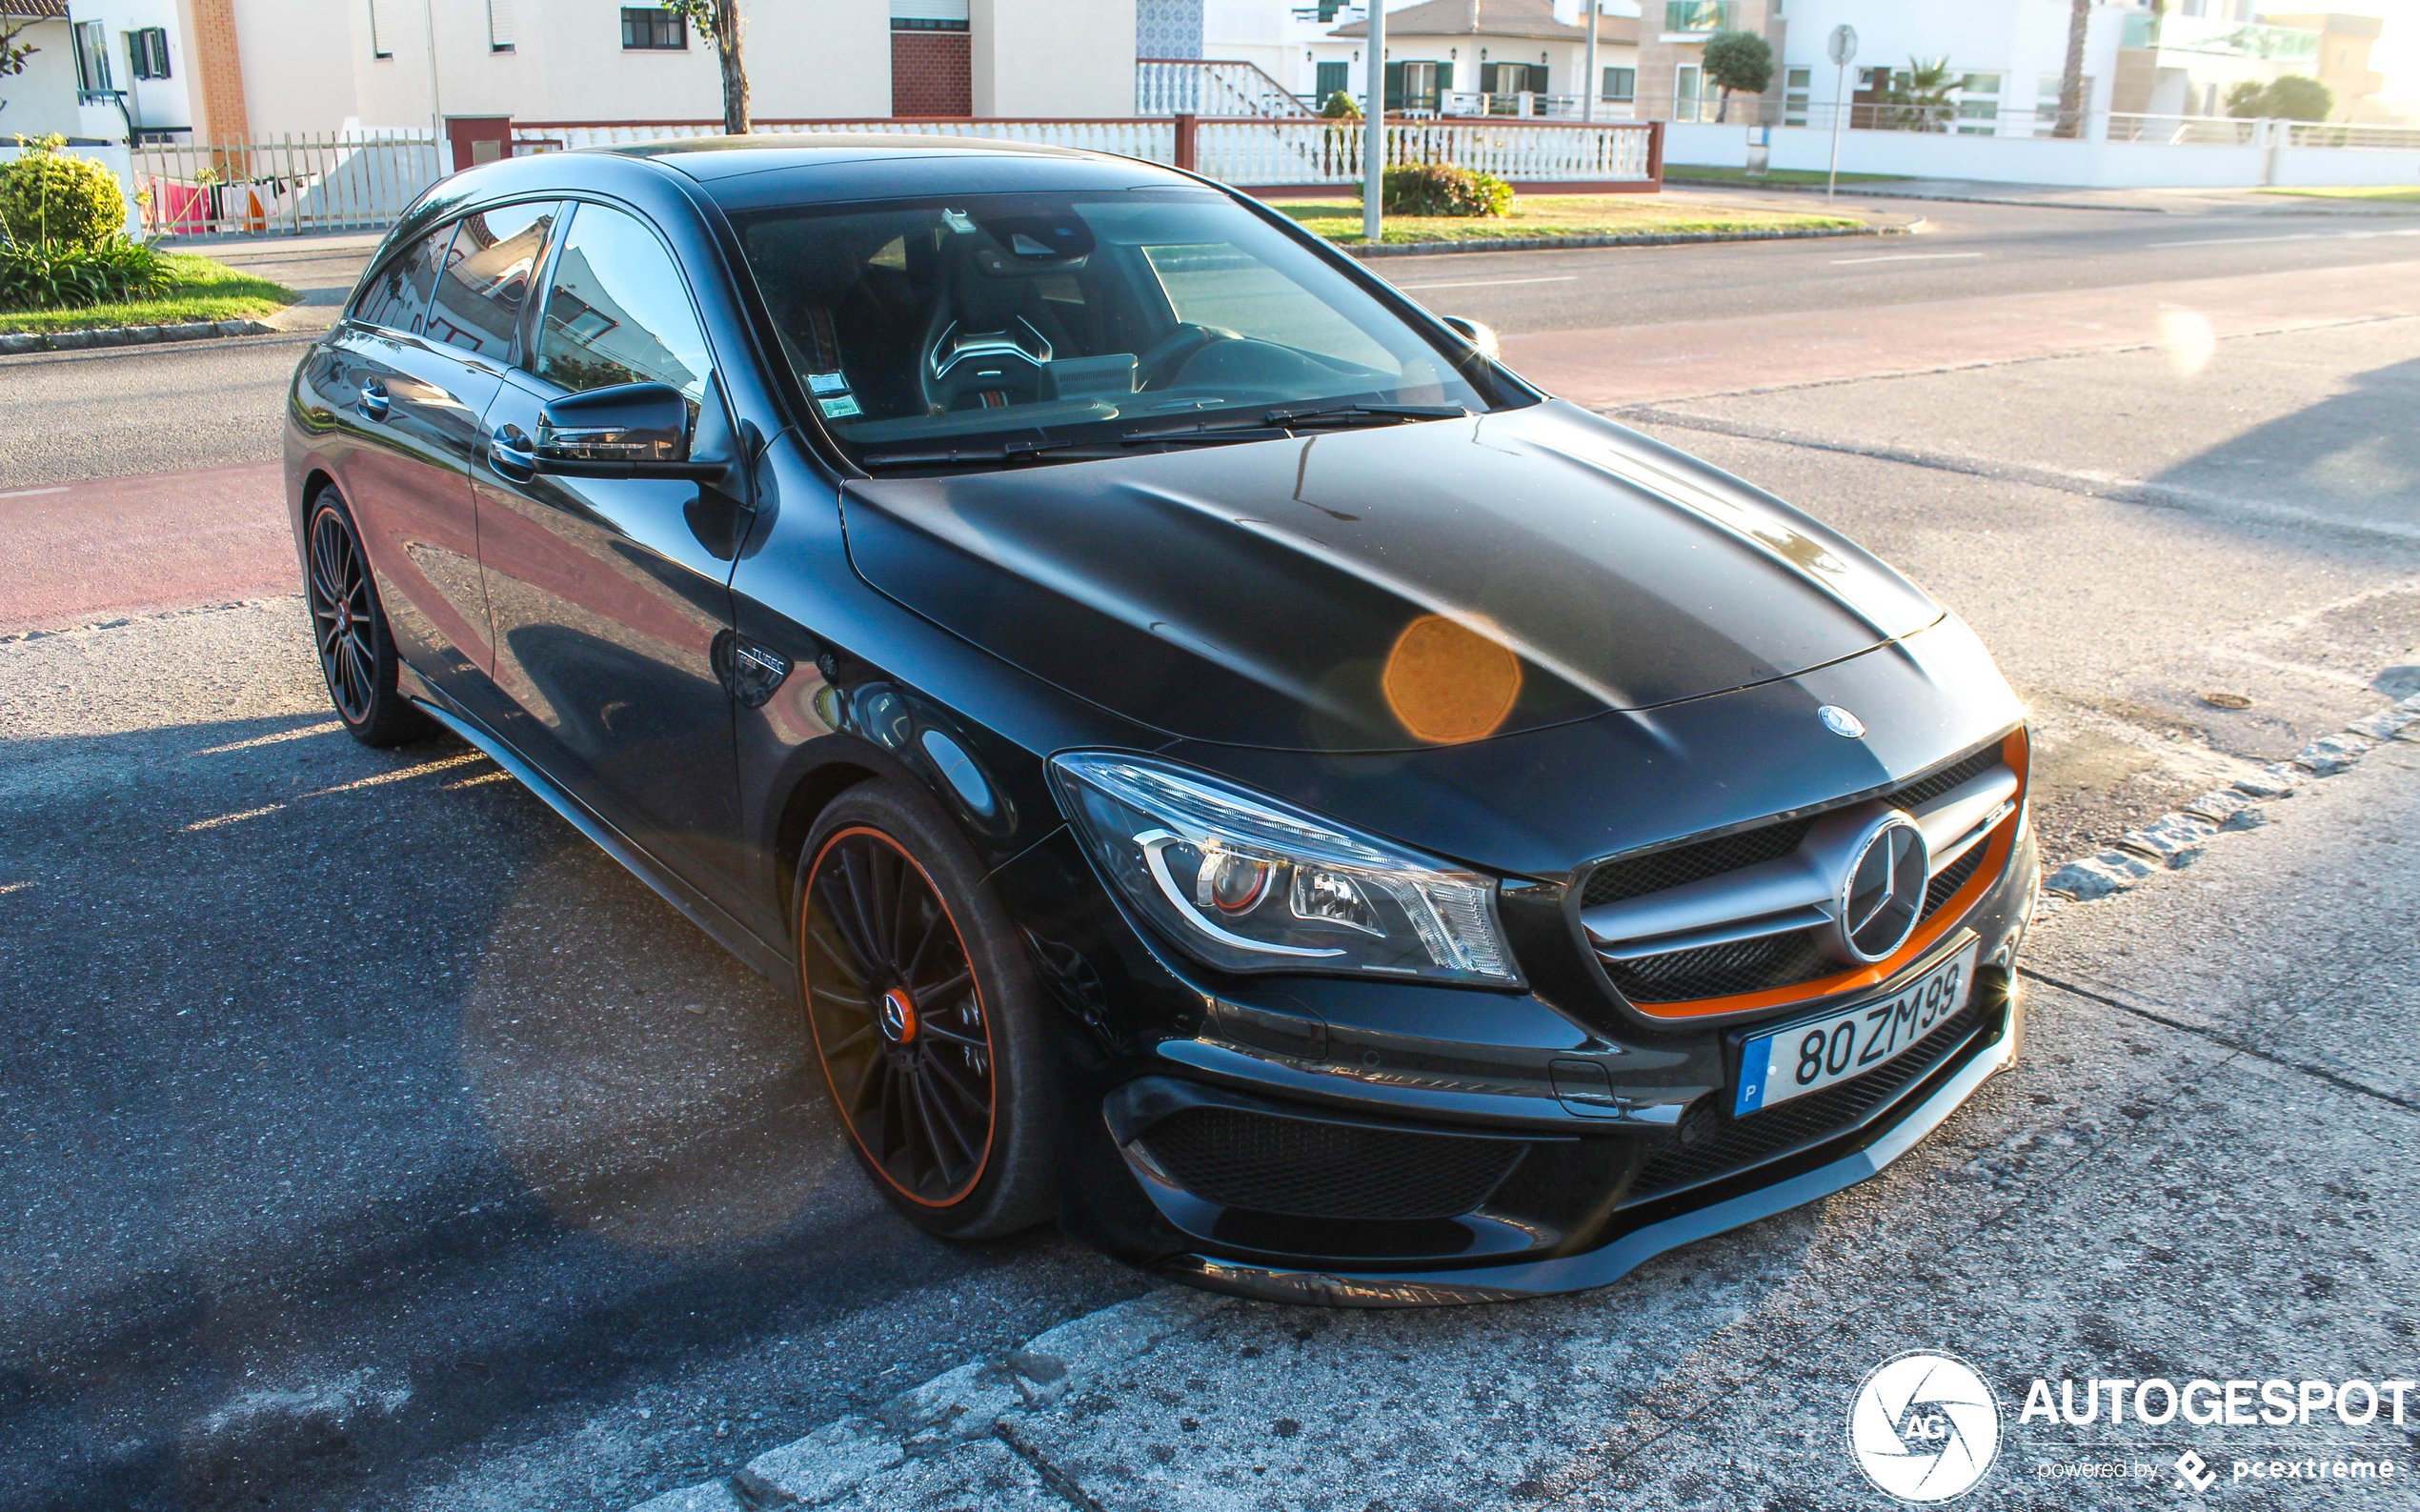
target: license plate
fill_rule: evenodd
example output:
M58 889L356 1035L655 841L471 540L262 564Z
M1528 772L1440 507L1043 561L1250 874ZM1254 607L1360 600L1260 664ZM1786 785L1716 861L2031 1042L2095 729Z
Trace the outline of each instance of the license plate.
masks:
M1833 1086L1884 1065L1916 1046L1957 1013L1968 997L1979 946L1978 941L1898 993L1752 1037L1743 1046L1742 1072L1733 1114L1742 1115Z

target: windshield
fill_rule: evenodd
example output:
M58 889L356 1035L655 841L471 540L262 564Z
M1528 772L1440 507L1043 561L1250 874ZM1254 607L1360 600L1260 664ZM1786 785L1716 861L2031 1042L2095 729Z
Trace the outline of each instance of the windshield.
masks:
M832 433L869 470L1063 460L1130 449L1260 438L1318 425L1395 423L1488 410L1507 401L1503 386L1474 354L1439 345L1317 254L1215 191L1141 190L988 195L760 212L738 219L743 247L788 361Z

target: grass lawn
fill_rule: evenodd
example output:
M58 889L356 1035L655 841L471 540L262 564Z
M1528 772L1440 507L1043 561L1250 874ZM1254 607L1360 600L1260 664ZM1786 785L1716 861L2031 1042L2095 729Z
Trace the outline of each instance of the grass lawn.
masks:
M1747 185L1823 185L1828 178L1825 171L1778 169L1770 171L1761 178L1749 178L1743 168L1683 165L1666 163L1664 171L1667 181L1708 181ZM1837 180L1843 184L1907 181L1907 175L1896 175L1841 172Z
M2355 187L2265 188L2259 191L2264 193L2315 197L2390 201L2420 202L2420 186L2372 186Z
M1586 236L1792 228L1852 227L1864 224L1856 216L1767 212L1686 203L1648 194L1571 195L1522 194L1509 214L1502 217L1386 217L1381 240L1388 244L1563 236ZM1361 243L1361 204L1357 197L1271 200L1272 206L1324 238L1345 245Z
M243 273L197 253L162 253L171 270L171 286L159 297L129 302L68 309L0 312L0 333L50 332L106 327L157 325L263 316L292 304L300 297L294 290Z

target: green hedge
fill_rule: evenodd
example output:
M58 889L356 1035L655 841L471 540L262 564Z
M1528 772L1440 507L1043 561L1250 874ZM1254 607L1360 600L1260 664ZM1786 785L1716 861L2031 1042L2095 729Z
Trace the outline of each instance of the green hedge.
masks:
M1382 178L1381 208L1384 213L1408 216L1487 217L1507 214L1516 196L1512 186L1502 178L1452 165L1423 164L1387 168Z
M34 141L17 139L28 151L0 169L0 223L12 242L49 243L74 248L97 248L122 235L128 212L117 177L100 162L58 152L65 139L52 136Z

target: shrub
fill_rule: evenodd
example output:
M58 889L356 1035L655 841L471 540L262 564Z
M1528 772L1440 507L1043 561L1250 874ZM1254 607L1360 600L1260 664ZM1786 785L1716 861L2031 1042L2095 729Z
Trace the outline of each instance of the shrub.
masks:
M1512 186L1502 178L1448 164L1415 164L1385 169L1382 181L1381 207L1385 213L1411 216L1486 217L1506 214L1516 198Z
M126 220L126 204L116 176L97 161L66 155L56 151L64 140L53 136L31 142L17 138L28 150L14 161L0 167L0 224L12 241L46 242L79 248L95 248L121 235Z
M2325 121L2334 103L2331 90L2314 78L2289 74L2265 84L2243 80L2228 90L2224 106L2228 115L2237 118L2268 117L2309 122Z
M151 247L117 238L90 248L51 242L14 241L0 245L0 311L72 308L115 302L164 292L171 281L167 263Z
M1339 90L1332 92L1323 103L1321 114L1328 119L1359 119L1361 114L1360 108L1351 95L1344 91Z

